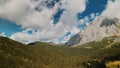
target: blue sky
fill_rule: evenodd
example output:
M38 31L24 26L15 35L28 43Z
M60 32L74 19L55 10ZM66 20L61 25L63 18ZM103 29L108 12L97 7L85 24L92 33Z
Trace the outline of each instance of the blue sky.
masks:
M78 19L81 19L85 17L91 15L89 14L96 13L94 14L98 13L101 14L105 8L106 4L107 4L107 0L89 0L89 2L86 7L86 10L82 13L78 13Z
M0 33L5 32L8 37L12 35L13 33L17 32L21 32L22 30L22 28L18 25L17 25L14 23L10 21L4 19L0 19Z
M28 42L39 41L51 41L52 39L53 43L55 41L60 42L64 40L65 40L66 37L70 37L74 35L76 34L74 33L79 33L71 30L74 28L78 29L75 31L78 31L82 29L85 29L86 25L86 22L84 22L81 24L80 25L79 20L84 20L86 17L89 18L87 22L92 22L95 18L95 17L99 16L104 12L102 11L106 10L106 5L108 4L108 0L89 0L86 2L83 2L86 0L81 0L80 5L81 3L82 4L84 9L81 8L82 6L77 6L74 4L79 4L79 3L73 1L71 0L67 1L67 0L61 1L63 0L43 0L43 1L39 3L35 1L34 2L33 6L35 6L34 4L38 5L34 8L36 10L34 11L28 11L31 10L30 5L26 2L28 1L22 0L20 2L15 1L13 4L15 3L15 6L18 6L13 9L8 9L10 7L4 7L1 2L0 5L0 10L3 10L3 12L0 12L0 34L4 32L6 36L18 41L22 42L21 37L19 37L16 36L24 35L28 37L29 37L36 39ZM42 32L46 32L44 37L39 37L41 38L36 37L32 37L35 36L39 36L39 32L41 36L45 34ZM22 3L23 3L30 6L27 6L23 8L20 7L23 7ZM69 8L72 4L72 2L74 2L72 9L71 7ZM94 18L91 18L91 14L94 14ZM80 7L81 10L78 10L79 7ZM19 7L18 5L20 3L21 3ZM50 37L49 35L54 35ZM9 10L7 12L6 8L7 9ZM71 5L69 5L69 1L70 3ZM67 6L66 4L67 2L68 4ZM20 11L16 11L17 9ZM41 40L45 38L45 40ZM65 4L64 2L64 1L66 1ZM19 8L22 9L20 10L19 10ZM6 2L5 5L7 5ZM2 5L3 8L1 8ZM22 37L22 38L26 38L24 37ZM12 0L11 3L12 5ZM25 1L26 3L23 2ZM83 3L85 3L84 5ZM31 36L32 34L33 36ZM18 38L16 39L14 38ZM31 38L27 38L29 39ZM65 6L67 7L64 7ZM76 18L73 18L74 17ZM24 18L26 19L23 19ZM41 24L38 24L39 23ZM53 32L54 31L56 32ZM29 34L26 34L27 33ZM18 39L19 38L19 41Z

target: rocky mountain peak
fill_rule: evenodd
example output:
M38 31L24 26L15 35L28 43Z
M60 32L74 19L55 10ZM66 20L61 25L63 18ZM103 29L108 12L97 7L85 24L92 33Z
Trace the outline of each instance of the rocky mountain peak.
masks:
M103 17L99 17L97 18L92 22L94 23L89 24L86 28L74 36L70 38L70 40L64 45L73 45L84 44L90 42L99 40L105 37L110 37L108 36L116 35L120 34L120 20L117 18L109 18Z

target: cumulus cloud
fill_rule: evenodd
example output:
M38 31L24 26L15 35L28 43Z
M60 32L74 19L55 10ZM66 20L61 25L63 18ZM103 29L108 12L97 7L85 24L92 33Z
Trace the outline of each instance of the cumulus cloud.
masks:
M1 36L6 37L5 32L2 32L0 35Z
M115 17L120 18L120 0L115 0L114 2L110 0L108 0L108 5L107 5L105 10L103 11L102 16L111 17Z
M55 2L55 5L51 8L47 7L46 4L48 3L43 3L44 1L48 1L46 0L0 0L0 18L9 20L14 22L18 25L22 25L20 26L25 30L21 32L13 33L13 34L10 38L21 42L28 43L41 40L43 41L47 41L52 40L59 38L65 34L67 32L72 30L70 29L76 30L71 32L76 33L80 30L75 29L76 24L78 24L77 18L76 18L78 13L82 13L85 9L86 8L86 4L87 0L62 0L59 2ZM58 10L58 8L62 9L66 9L65 10L61 16L60 19L59 23L55 25L53 23L53 16ZM34 10L36 9L34 8L39 7L39 11ZM32 31L32 34L28 33L28 31ZM53 1L55 0L49 0L49 2Z
M74 0L76 1L72 0L66 0L66 7L65 5L66 11L62 14L61 19L61 21L65 23L63 24L69 25L67 26L72 26L76 25L77 21L77 13L82 13L85 9L86 5L85 7L87 0ZM81 7L78 7L79 6Z
M99 17L99 13L91 13L90 15L85 17L85 18L79 20L80 25L84 25L84 23L87 27L96 17Z
M24 16L29 10L26 8L28 8L30 4L28 0L4 0L6 1L0 0L0 4L1 2L0 7L0 11L1 9L0 14L0 18L4 18L10 20L11 21L15 21L16 22Z
M46 29L42 30L36 29L38 30L28 29L27 29L22 32L18 32L13 34L10 38L11 38L18 41L25 43L35 42L36 41L41 41L39 40L44 41L49 41L47 42L55 40L64 35L67 31L62 23L59 23L54 27L49 28L49 30ZM32 33L31 34L27 32L32 31Z
M80 32L80 29L76 27L73 27L73 29L71 31L72 34L76 34Z

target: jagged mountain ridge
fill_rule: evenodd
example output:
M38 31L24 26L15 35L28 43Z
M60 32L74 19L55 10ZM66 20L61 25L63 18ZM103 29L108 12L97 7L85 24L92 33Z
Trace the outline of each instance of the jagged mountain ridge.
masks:
M99 40L105 38L103 37L108 37L113 35L117 35L120 34L120 20L117 18L111 18L103 17L99 17L93 21L94 22L90 24L86 27L87 28L83 30L79 33L69 39L67 43L64 44L68 46L70 45L74 45L83 44L90 42Z

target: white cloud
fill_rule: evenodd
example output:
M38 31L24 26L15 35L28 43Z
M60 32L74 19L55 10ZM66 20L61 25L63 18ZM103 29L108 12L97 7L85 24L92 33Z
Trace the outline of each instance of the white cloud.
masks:
M97 17L99 17L99 13L91 13L90 15L85 17L85 18L79 20L79 24L82 25L82 24L86 24L87 27L92 21L90 20L93 20Z
M71 37L72 36L80 32L80 29L76 27L74 27L70 30L70 34L68 35L63 35L65 36L58 38L60 39L58 39L53 40L57 43L66 43L66 41L68 41ZM61 39L63 40L58 40Z
M63 28L65 28L63 24L61 23L59 23L54 27L49 28L49 30L45 29L41 31L41 30L38 29L37 31L30 29L26 29L26 30L22 32L14 33L10 38L24 43L28 43L38 41L40 40L45 41L51 41L57 39L65 34L67 31L67 30ZM28 31L32 31L32 34L29 34Z
M120 18L120 0L116 0L113 2L109 0L108 3L108 5L107 5L105 10L103 11L102 16L113 17L115 17Z
M63 40L57 43L64 43L70 39L71 37L72 36L79 33L80 31L80 29L76 27L73 27L70 32L72 33L68 35L63 37Z
M86 4L87 0L66 0L66 7L65 5L66 11L62 14L61 18L61 22L63 22L66 26L67 24L69 29L69 26L73 26L77 24L77 15L78 13L82 13L85 9L86 8ZM79 6L81 7L78 7Z
M6 37L5 32L2 32L0 35L1 36Z
M72 34L76 34L80 32L80 29L79 29L75 27L73 27L73 29L71 31Z
M56 5L52 8L49 8L44 5L40 5L40 7L43 9L40 12L36 11L35 12L35 7L39 5L43 0L32 1L30 0L0 0L0 18L6 19L14 22L19 25L20 25L25 29L23 32L19 32L15 33L11 36L12 39L17 40L21 42L27 43L39 40L45 41L52 40L56 39L64 35L64 34L72 29L75 29L76 24L78 24L77 18L76 17L78 13L82 13L85 9L86 8L86 4L87 0L61 0L62 5L59 5L59 2L55 4ZM66 9L65 10L61 16L60 21L58 24L54 25L53 22L53 18L52 18L54 14L58 11L58 8ZM30 34L26 31L29 31L29 29L33 31L35 33ZM76 31L72 31L73 33L77 33L79 31L74 30ZM37 30L36 32L34 31Z
M6 2L1 2L3 0L0 0L0 1L2 4L0 4L0 17L3 18L13 21L18 22L18 20L22 18L29 10L26 8L28 8L30 4L28 0L6 0Z

